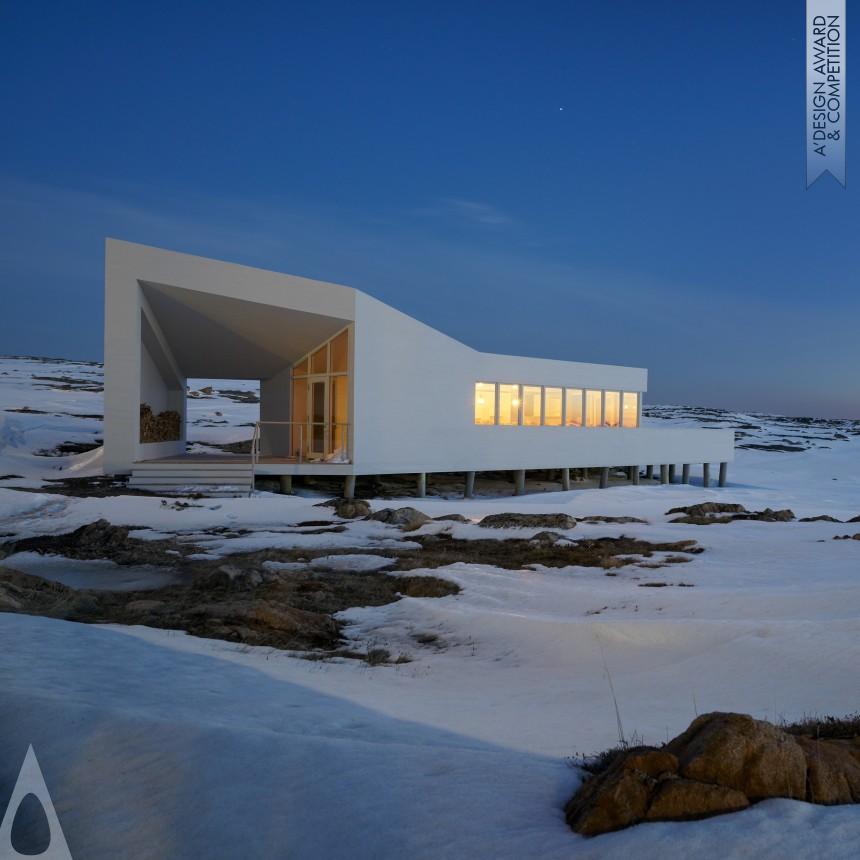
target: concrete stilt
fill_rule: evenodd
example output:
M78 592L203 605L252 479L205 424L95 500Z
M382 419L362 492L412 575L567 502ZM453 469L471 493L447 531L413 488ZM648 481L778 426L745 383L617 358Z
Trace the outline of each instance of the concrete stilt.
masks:
M604 489L608 487L609 483L609 467L602 467L600 471L600 477L599 488Z
M344 498L349 499L354 498L355 491L356 477L355 475L346 475L344 481Z
M426 495L426 473L417 473L417 496L420 498L424 498Z
M515 495L525 495L525 472L524 468L519 470L515 470L514 474L515 480Z
M633 485L638 486L640 482L640 468L637 464L636 466L631 467L631 481Z
M474 498L474 487L476 474L473 470L465 473L465 479L464 498Z
M703 488L710 488L710 463L703 463Z
M570 491L570 472L569 468L564 468L560 470L561 474L561 482L563 491Z
M718 486L722 488L727 485L727 472L728 462L721 462L719 470Z
M689 484L690 480L690 464L682 464L682 484Z
M292 493L292 475L281 475L279 480L280 482L280 491L282 494L291 495Z
M665 464L660 464L660 483L665 484L669 483L669 467Z
M668 483L675 483L676 477L676 464L669 464L668 470Z
M645 476L646 480L653 480L654 476L654 466L649 464L646 468L646 472Z

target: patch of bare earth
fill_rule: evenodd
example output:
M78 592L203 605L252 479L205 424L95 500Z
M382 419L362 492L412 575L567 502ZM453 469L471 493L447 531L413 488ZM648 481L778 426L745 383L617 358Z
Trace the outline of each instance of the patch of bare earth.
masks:
M329 655L371 657L345 652L340 623L333 614L354 606L375 606L395 602L404 596L435 598L459 593L457 584L430 574L404 575L411 571L432 570L460 562L517 570L532 566L618 568L660 553L679 561L703 550L692 540L660 544L628 537L570 540L549 530L531 538L462 540L445 533L434 535L409 535L403 547L334 550L330 548L287 547L232 554L225 558L199 558L201 547L194 537L143 540L128 536L132 527L115 526L102 519L65 534L6 541L0 545L0 559L25 551L83 560L109 560L118 565L150 565L174 572L181 583L152 590L122 591L75 589L0 565L0 610L81 622L137 624L245 644L293 650L323 651ZM310 562L332 555L385 555L399 573L341 570L341 565ZM283 534L307 534L309 524L319 531L346 530L346 524L321 520L282 529ZM214 529L212 533L229 540L243 532ZM376 654L375 662L393 662Z

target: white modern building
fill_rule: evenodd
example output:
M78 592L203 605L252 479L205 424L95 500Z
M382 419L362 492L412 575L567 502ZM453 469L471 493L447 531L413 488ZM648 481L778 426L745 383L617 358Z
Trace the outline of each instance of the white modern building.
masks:
M634 483L643 467L669 481L681 464L683 481L689 480L690 464L702 464L705 483L710 483L710 464L720 464L720 485L725 483L727 463L733 459L733 433L727 430L640 428L645 369L482 353L454 340L356 289L109 239L106 248L105 319L105 474L132 474L132 483L151 487L251 480L246 475L278 475L287 486L292 475L343 475L346 495L352 495L356 476L415 473L421 493L427 473L463 472L466 493L471 493L476 472L511 470L521 491L526 470L557 469L566 488L570 469L599 468L603 486L611 467L627 467ZM261 402L253 458L186 454L186 394L188 378L259 379Z

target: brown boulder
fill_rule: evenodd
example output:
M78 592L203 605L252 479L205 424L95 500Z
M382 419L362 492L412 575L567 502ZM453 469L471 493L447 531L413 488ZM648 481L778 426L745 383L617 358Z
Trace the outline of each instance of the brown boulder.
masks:
M576 527L576 519L565 513L537 514L505 512L486 516L479 521L478 525L485 528L532 528L568 530Z
M747 808L750 804L749 800L742 792L729 788L680 778L662 782L644 818L648 821L687 820L722 814Z
M656 749L634 748L617 758L606 771L590 778L565 808L568 824L578 833L589 836L623 828L639 822L645 818L657 785L662 781L673 777L677 774L678 762L675 756Z
M371 514L369 519L392 525L404 526L417 524L420 525L430 521L430 517L418 510L412 507L407 506L395 509L386 508Z
M335 507L335 514L342 519L352 519L369 516L371 513L371 508L368 502L362 499L344 499L336 501Z
M701 782L720 785L741 791L751 800L775 797L803 799L805 795L806 763L804 753L794 738L767 722L754 720L749 714L712 713L699 716L685 732L670 742L666 748L679 758L681 776Z
M854 803L860 802L860 747L856 740L815 740L804 737L797 737L797 742L805 754L807 766L806 798L809 802L826 805Z
M616 830L644 821L689 820L743 809L756 801L772 797L788 798L821 804L860 803L860 737L818 739L791 733L744 714L712 713L696 718L688 729L661 749L642 747L620 752L603 770L589 778L565 807L567 822L577 833L590 836Z

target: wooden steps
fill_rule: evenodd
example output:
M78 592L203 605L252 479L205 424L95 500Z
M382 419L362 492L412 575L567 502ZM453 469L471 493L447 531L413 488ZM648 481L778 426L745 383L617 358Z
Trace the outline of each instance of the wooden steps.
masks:
M208 496L231 497L247 495L252 491L252 471L250 462L221 462L213 458L205 461L181 460L174 461L166 460L135 463L128 483L128 487L157 493L184 495L197 493Z

